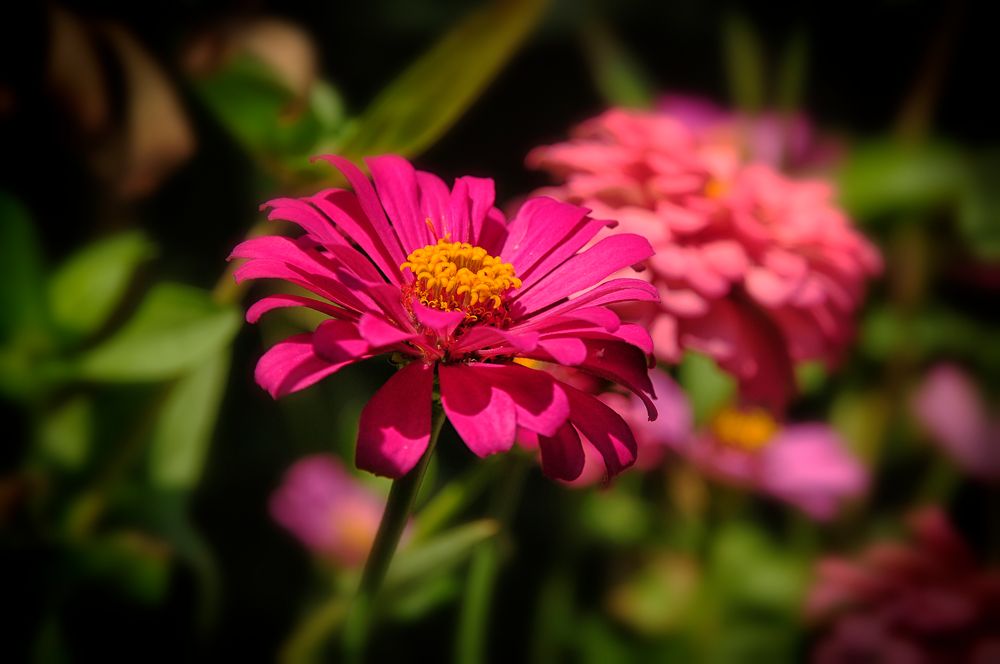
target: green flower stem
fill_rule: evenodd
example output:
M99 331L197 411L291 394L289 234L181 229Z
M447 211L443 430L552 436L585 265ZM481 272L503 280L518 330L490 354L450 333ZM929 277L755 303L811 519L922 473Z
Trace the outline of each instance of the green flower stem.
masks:
M500 525L501 529L497 536L479 545L473 556L459 618L455 657L458 664L480 664L487 661L487 637L491 603L501 560L501 544L517 504L528 467L525 460L515 453L510 455L508 463L501 471L501 476L492 499L492 515Z
M351 605L345 626L343 646L346 662L362 662L364 651L374 612L374 601L388 569L412 509L417 493L433 452L445 419L443 408L436 400L432 406L432 422L430 439L426 450L416 466L409 473L393 482L378 530L364 569L357 593Z

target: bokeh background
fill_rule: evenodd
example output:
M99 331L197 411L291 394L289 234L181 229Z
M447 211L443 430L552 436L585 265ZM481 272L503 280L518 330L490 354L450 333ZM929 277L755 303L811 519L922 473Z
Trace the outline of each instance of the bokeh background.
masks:
M825 628L804 618L803 603L820 556L854 554L882 536L906 540L905 517L921 505L942 507L983 566L1000 557L1000 495L994 474L954 459L914 418L910 396L930 370L946 361L962 369L989 413L1000 388L1000 153L988 76L996 45L986 3L915 1L826 3L808 7L774 3L383 0L379 2L27 3L3 9L6 36L0 50L0 266L0 388L5 428L0 455L0 600L6 605L0 659L7 661L203 660L335 657L337 589L350 584L352 570L318 559L269 516L268 499L291 464L310 453L333 453L351 463L358 412L392 368L382 361L363 362L305 392L275 403L253 381L253 365L266 344L316 323L292 312L251 328L242 323L243 293L226 273L228 251L261 222L260 202L340 184L309 155L400 153L447 180L465 173L496 178L499 202L516 201L550 180L523 164L531 148L564 139L570 127L612 105L644 106L664 92L689 92L730 107L799 109L842 147L828 173L859 229L882 249L886 269L871 286L848 359L835 374L805 366L794 417L829 422L873 471L871 492L833 523L817 524L776 504L666 468L623 477L610 488L568 489L503 459L478 462L447 429L420 502L440 509L448 546L398 589L372 641L371 661L441 661L452 657L470 556L488 539L502 561L486 637L492 661L792 661L808 659ZM693 358L676 371L699 412L710 410L727 381L710 363ZM489 485L524 481L522 499L506 507L490 497ZM486 515L505 517L502 536L475 526ZM984 442L995 460L1000 443L992 433ZM455 506L431 502L448 489Z

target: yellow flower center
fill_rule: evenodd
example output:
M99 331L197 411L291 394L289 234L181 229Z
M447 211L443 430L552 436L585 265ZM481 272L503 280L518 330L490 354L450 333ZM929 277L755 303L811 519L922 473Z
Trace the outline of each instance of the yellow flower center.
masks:
M471 320L481 319L496 320L504 316L504 297L511 290L520 287L522 282L515 275L513 265L490 255L484 248L461 242L452 242L444 237L435 244L425 246L410 253L400 267L411 271L417 280L407 289L424 305L444 311L462 311Z
M763 409L749 409L745 410L727 407L715 415L711 423L711 430L716 440L722 444L749 452L755 452L766 446L776 434L778 426L774 418Z

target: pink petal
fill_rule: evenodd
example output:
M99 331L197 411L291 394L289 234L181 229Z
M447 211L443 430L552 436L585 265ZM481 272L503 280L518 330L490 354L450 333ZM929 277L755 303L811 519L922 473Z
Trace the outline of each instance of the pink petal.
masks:
M356 467L382 476L397 478L406 474L414 467L425 451L429 442L431 425L431 403L434 372L433 366L418 361L410 363L398 371L380 388L366 405L360 416L356 458Z
M275 399L306 388L343 367L359 359L353 357L340 362L331 362L317 355L314 350L312 333L296 335L277 343L265 352L258 361L255 371L255 381Z
M577 337L556 337L554 338L544 338L538 343L539 348L549 354L555 362L568 366L578 365L586 360L588 348L582 339Z
M265 313L281 308L302 306L310 308L335 318L345 318L352 319L356 318L357 314L349 310L310 298L302 296L287 294L280 294L262 298L249 307L246 314L247 323L257 323Z
M516 364L469 364L482 372L483 380L504 391L513 399L517 413L517 422L519 426L543 435L552 436L566 420L569 414L569 405L561 383L553 378L548 372L532 369Z
M630 428L621 417L598 399L581 391L566 385L562 385L570 401L570 419L579 432L593 444L601 455L610 476L615 476L634 463L637 453L637 445Z
M516 410L512 399L507 393L488 382L491 373L473 365L443 365L438 366L442 403L449 420L471 451L480 457L510 450L514 442L516 423Z
M556 480L569 481L577 479L583 471L585 458L583 447L576 429L567 421L552 437L538 436L538 446L540 451L542 470L545 475Z
M460 311L443 311L428 307L415 300L412 303L412 311L419 324L430 330L438 337L446 338L452 335L457 327L465 319L465 314Z
M653 250L647 239L635 235L623 234L605 238L587 250L575 255L525 291L521 291L514 301L527 312L535 311L591 286L623 268L640 263L653 254Z
M404 254L432 243L433 241L418 200L419 188L416 171L408 161L396 155L386 155L367 158L365 161L369 168L380 200L400 239Z
M451 232L454 241L477 244L486 216L493 207L495 196L495 188L493 179L464 176L456 179L452 192L449 208L449 218L445 232Z

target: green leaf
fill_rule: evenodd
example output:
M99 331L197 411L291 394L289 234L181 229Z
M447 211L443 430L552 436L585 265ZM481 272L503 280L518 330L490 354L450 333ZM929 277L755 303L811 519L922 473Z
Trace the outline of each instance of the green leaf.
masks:
M154 246L140 231L120 234L91 244L75 254L56 270L49 280L48 300L54 322L63 330L77 337L81 337L95 332L105 323L128 289L131 276L138 265L154 255Z
M723 24L723 42L724 56L732 99L742 109L751 112L759 111L763 108L765 95L765 67L763 47L751 24L740 14L729 14Z
M77 395L45 413L39 425L37 452L42 462L68 470L77 470L81 468L89 456L94 424L93 402L87 396Z
M800 108L807 78L809 46L805 32L800 29L795 31L787 44L782 56L777 73L776 106L782 110L794 111Z
M976 158L972 164L971 173L963 190L959 216L959 229L969 250L981 259L995 261L1000 260L1000 152L994 151Z
M545 0L494 0L469 15L379 94L354 125L338 148L339 153L354 159L369 155L391 152L412 156L427 148L447 130L475 100L511 57L539 19L546 4Z
M172 387L160 410L150 450L149 465L151 480L158 488L169 490L191 490L200 478L221 403L229 367L228 349L225 349L178 380Z
M37 345L39 333L47 331L47 314L45 310L43 258L35 231L26 209L9 194L0 191L0 262L3 266L3 277L0 281L0 343L13 343L30 346Z
M697 353L686 352L679 367L679 382L689 397L696 423L703 424L724 405L732 399L736 392L736 380L717 367L714 361L708 357Z
M722 527L716 535L711 554L711 568L716 591L720 594L719 598L728 609L751 609L757 611L768 611L790 615L796 611L804 589L807 575L803 563L771 542L758 527L748 522L729 522Z
M182 285L165 283L153 288L130 320L110 338L81 357L75 366L77 378L103 382L121 382L154 381L172 377L199 366L226 346L239 328L240 316L235 307L216 304L206 291Z
M637 108L650 108L653 104L656 87L648 73L628 49L621 44L606 26L595 22L588 26L582 34L583 50L588 62L597 90L609 105Z
M294 94L265 63L249 55L242 55L231 59L219 70L194 82L195 89L201 99L218 120L251 155L266 162L276 160L287 162L287 166L292 167L316 150L319 144L332 142L345 125L343 104L337 92L329 83L316 82L303 103L296 100Z
M421 583L431 576L442 573L468 558L475 549L476 545L496 535L499 526L495 520L483 519L454 528L445 532L424 544L416 545L402 550L394 558L386 576L385 587L386 594L400 591L410 584Z
M957 150L945 143L906 144L890 142L873 142L855 148L846 160L839 174L841 200L850 213L863 220L887 214L931 210L956 203L966 178L966 164Z

